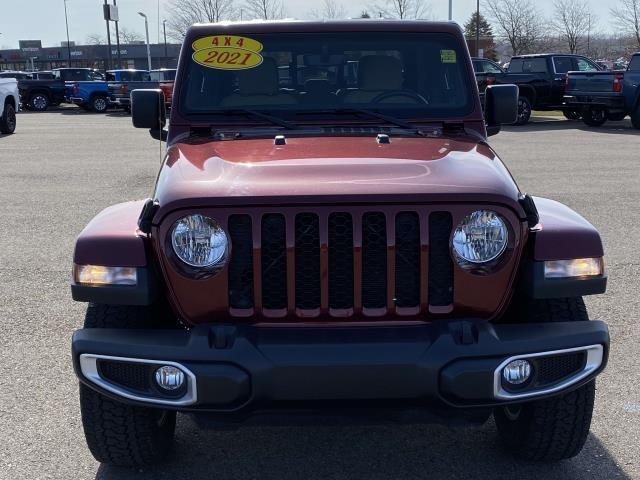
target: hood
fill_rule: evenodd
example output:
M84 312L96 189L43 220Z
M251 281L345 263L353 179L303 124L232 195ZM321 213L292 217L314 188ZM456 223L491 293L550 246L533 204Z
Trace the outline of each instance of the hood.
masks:
M275 146L273 138L218 141L194 137L171 145L159 175L155 195L160 204L160 215L175 209L202 206L323 203L398 202L410 203L431 202L472 202L505 204L521 214L518 202L518 188L508 171L493 151L485 144L466 137L455 138L439 137L393 137L390 144L379 144L373 136L351 137L290 137L284 146Z

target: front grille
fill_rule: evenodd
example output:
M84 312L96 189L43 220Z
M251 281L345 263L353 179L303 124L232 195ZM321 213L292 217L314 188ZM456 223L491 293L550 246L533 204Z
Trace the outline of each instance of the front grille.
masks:
M109 381L129 389L143 391L147 390L151 387L152 366L141 363L130 363L118 361L100 360L98 364L100 376Z
M231 316L248 316L251 312L272 318L297 316L306 318L324 316L340 317L394 315L402 316L446 313L451 310L433 311L428 307L451 307L453 300L453 262L450 256L449 242L453 219L449 212L383 211L354 208L349 211L328 211L325 207L309 211L297 210L294 214L256 213L231 215L228 219L229 236L232 244L228 278L228 298Z

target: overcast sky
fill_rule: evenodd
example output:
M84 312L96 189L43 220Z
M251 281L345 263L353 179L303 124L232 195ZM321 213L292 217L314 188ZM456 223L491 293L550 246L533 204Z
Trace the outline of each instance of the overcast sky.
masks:
M0 0L0 47L5 48L17 48L18 40L26 39L42 40L44 46L58 46L65 38L64 0ZM96 33L106 37L106 27L102 17L101 0L67 0L69 23L70 39L78 44L84 43L88 35ZM158 39L158 0L118 0L120 15L120 25L144 34L144 20L135 13L142 10L150 16L150 40L155 43ZM309 17L309 11L322 5L323 0L284 0L288 17L304 19ZM600 30L612 31L608 18L609 6L615 3L615 0L591 0L592 9L598 17ZM463 24L475 8L476 0L453 0L454 10L453 19ZM348 16L357 16L362 10L366 9L373 13L369 7L373 3L380 3L385 0L340 0L347 8ZM434 19L446 19L448 14L448 0L430 0L431 14ZM552 10L553 0L535 0L543 14L550 14ZM166 0L160 0L160 19L167 17L164 8Z

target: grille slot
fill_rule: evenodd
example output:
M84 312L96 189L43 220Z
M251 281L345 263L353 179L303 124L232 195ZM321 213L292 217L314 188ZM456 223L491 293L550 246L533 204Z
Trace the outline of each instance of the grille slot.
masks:
M228 224L230 237L233 246L231 259L229 267L229 302L231 307L241 309L246 309L254 307L253 278L253 247L251 217L248 215L234 215L229 218Z
M328 249L329 257L328 261L329 277L329 307L335 309L347 309L353 306L354 277L353 272L353 226L351 213L337 212L329 215L328 224Z
M300 309L316 309L320 307L320 236L318 215L311 213L297 214L295 221L295 285L296 307Z
M384 214L379 212L373 212L364 214L362 224L362 240L363 244L362 265L362 297L363 307L368 308L382 308L386 306L387 276L387 249L386 218Z
M98 365L100 376L111 382L133 390L145 391L151 389L151 382L152 366L141 363L131 363L115 361L100 360Z
M286 232L285 217L280 214L267 214L262 217L261 234L262 239L261 252L262 282L262 304L265 309L283 309L287 307Z
M396 232L395 289L396 306L401 307L414 307L419 305L420 299L420 225L418 213L412 212L400 212L395 218Z
M537 372L536 385L546 385L558 382L582 370L586 361L586 352L574 352L565 354L539 358L535 360L535 365Z
M453 263L450 255L449 242L450 233L452 228L452 215L448 212L432 212L429 217L429 258L428 281L429 304L433 306L447 306L453 304Z

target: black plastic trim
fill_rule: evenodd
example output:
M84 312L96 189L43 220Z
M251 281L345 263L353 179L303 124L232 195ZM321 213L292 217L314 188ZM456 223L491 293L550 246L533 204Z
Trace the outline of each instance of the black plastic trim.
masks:
M605 274L599 276L562 278L546 279L544 273L544 261L531 261L523 268L523 276L519 286L530 298L537 299L561 298L600 294L605 293L607 282L607 275Z
M148 268L140 267L137 270L137 285L133 286L121 286L117 285L109 286L93 286L78 284L72 281L71 285L72 297L74 301L105 304L120 305L149 305L153 304L157 297L158 291L158 285L157 280L154 274L150 272Z
M176 362L191 370L197 378L198 399L195 405L174 408L186 411L208 411L228 413L266 409L285 403L313 404L360 401L363 406L375 401L427 404L434 403L457 407L486 407L517 402L513 400L497 400L493 395L493 374L499 364L512 356L601 344L604 350L602 365L577 386L593 379L606 365L609 342L607 325L600 321L576 322L556 322L541 324L493 324L480 320L461 320L409 326L351 327L342 326L304 327L264 327L248 325L202 325L189 330L82 329L74 333L72 344L74 365L81 381L102 393L117 399L144 405L148 403L120 398L83 378L79 366L79 358L82 353ZM247 373L247 382L237 382L237 389L217 388L229 384L231 372Z

